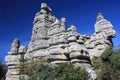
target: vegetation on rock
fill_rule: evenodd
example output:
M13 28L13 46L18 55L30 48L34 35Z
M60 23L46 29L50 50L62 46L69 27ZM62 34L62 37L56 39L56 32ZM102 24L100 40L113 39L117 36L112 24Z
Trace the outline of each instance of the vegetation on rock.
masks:
M55 66L55 71L59 76L59 80L88 80L89 79L89 75L88 72L83 69L77 68L70 64L62 64L58 65L56 68Z
M119 51L116 52L111 49L108 49L104 51L102 55L98 58L93 58L92 63L93 66L96 71L97 69L97 80L119 80L120 78L120 55Z
M20 65L21 69L20 67L20 74L28 75L29 76L29 80L88 80L89 77L88 72L83 69L77 68L76 68L71 64L60 64L56 66L52 67L50 65L46 64L47 62L36 61L32 61L28 63L24 63L24 67Z

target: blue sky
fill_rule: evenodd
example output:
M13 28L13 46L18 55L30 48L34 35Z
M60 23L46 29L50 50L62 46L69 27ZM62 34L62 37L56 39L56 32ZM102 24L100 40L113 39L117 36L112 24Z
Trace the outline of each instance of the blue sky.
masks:
M51 7L53 11L52 14L56 16L59 20L62 17L66 17L67 19L67 28L72 24L76 26L79 33L82 34L88 34L90 35L94 33L94 26L98 12L101 12L107 20L108 20L112 23L114 27L117 32L117 35L113 40L114 45L117 46L120 44L120 4L120 0L0 0L0 58L1 58L3 62L5 62L4 59L5 55L7 55L7 54L10 49L12 41L16 38L20 39L21 43L21 45L28 45L31 37L32 29L32 23L36 12L40 11L40 5L42 2L46 3Z

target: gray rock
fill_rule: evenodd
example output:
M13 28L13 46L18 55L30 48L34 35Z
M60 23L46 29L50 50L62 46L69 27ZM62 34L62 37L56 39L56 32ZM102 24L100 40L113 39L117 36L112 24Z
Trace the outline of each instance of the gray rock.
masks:
M70 26L66 32L66 20L65 18L61 18L61 20L60 20L51 14L52 10L47 4L43 3L41 5L41 9L40 11L36 13L33 23L32 35L31 38L28 48L24 46L20 46L20 41L17 39L14 40L11 46L11 49L5 59L8 67L8 70L6 76L6 80L19 80L19 66L16 66L20 64L19 59L21 54L25 53L25 57L26 61L36 60L49 61L49 64L54 65L60 64L63 63L71 63L76 66L83 68L86 70L87 70L91 77L90 80L94 80L96 78L96 74L94 70L92 68L90 62L94 56L99 57L103 52L106 49L113 46L112 39L116 35L116 31L114 29L112 24L107 20L104 17L101 13L98 14L96 22L94 26L95 30L95 32L91 36L84 34L86 35L80 35L77 31L76 27L74 25L70 25Z
M26 53L27 49L27 47L25 46L20 46L18 53Z
M63 45L61 44L57 45L55 45L50 47L49 49L49 53L53 55L54 54L61 54L68 53L68 46L64 44Z
M13 55L18 53L20 45L20 41L17 39L15 39L12 44L11 47L11 49L9 53L7 54L13 54Z
M19 75L12 75L14 76L10 76L5 79L7 80L19 80Z
M59 34L56 34L50 37L49 42L50 45L55 45L61 43L66 43L67 42L66 37L67 36L63 33Z
M20 46L20 41L17 39L15 39L12 44L11 46L11 50L9 51L7 56L5 57L6 65L8 66L8 70L6 74L6 80L19 80L19 72L20 74L19 70L20 66L19 68L20 61L19 60L21 56L22 53L23 55L26 51L28 49L24 46Z
M16 62L15 63L19 62L20 55L7 55L5 58L6 63L8 64L12 62Z
M114 36L115 38L116 33L113 27L113 26L108 20L104 19L103 15L99 13L97 19L97 20L95 24L95 33L91 36L90 40L86 41L85 44L86 48L87 48L91 58L91 60L94 56L99 57L104 51L104 50L113 46L113 42L112 44L111 40Z
M49 64L54 65L64 63L71 63L68 61L53 61Z
M63 61L67 60L67 57L63 54L59 55L49 55L49 61L60 61L58 60Z
M70 44L69 42L69 52L77 52L81 51L81 50L84 46L79 44L75 42L71 42Z
M49 53L47 49L42 49L40 50L34 51L32 54L33 59L34 58L47 56L49 55Z

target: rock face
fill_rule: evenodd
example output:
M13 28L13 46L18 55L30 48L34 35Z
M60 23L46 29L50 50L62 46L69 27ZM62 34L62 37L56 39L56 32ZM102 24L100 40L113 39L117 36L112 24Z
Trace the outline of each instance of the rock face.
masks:
M19 66L18 66L20 62L19 61L21 54L25 53L27 49L25 46L20 46L20 41L17 39L15 39L12 44L11 47L10 53L9 51L8 54L5 58L6 63L8 67L8 70L6 76L6 80L19 80Z
M91 37L90 39L85 42L85 45L90 55L91 60L94 56L99 57L105 49L113 46L112 39L114 36L115 38L116 32L113 27L113 26L108 20L104 19L103 15L100 13L99 12L97 18L94 28L95 26L95 32Z
M91 60L94 56L99 57L104 50L109 47L113 47L112 38L115 37L116 33L112 25L108 20L104 19L103 15L100 13L98 14L97 19L95 25L95 32L94 34L90 36L86 35L80 35L77 31L76 27L74 25L70 25L70 26L67 31L66 28L66 19L64 18L58 19L54 16L51 14L52 10L51 8L46 5L48 4L42 3L41 6L41 10L37 13L36 14L33 22L33 26L31 39L27 49L25 46L20 46L20 44L19 40L15 39L12 45L11 50L6 57L6 61L8 66L7 78L6 80L10 80L12 79L8 79L11 75L19 75L19 72L15 71L18 69L16 65L16 64L20 64L19 63L18 59L20 58L20 53L26 52L25 57L25 58L28 62L31 59L39 59L47 61L49 61L49 63L53 65L63 63L70 63L76 66L78 66L87 70L90 74L92 79L94 80L96 77L95 71L93 70L92 69L91 64Z

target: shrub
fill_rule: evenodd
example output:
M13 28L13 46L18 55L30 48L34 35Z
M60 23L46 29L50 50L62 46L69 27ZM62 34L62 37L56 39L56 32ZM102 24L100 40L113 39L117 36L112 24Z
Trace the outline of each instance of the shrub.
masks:
M83 69L77 68L76 69L73 65L69 64L61 64L56 67L55 68L55 72L58 73L59 77L60 80L88 80L89 77L88 72Z
M24 66L24 72L23 70L21 74L25 74L29 76L29 80L88 80L89 77L88 72L83 69L77 68L76 69L73 65L69 64L61 64L55 67L52 67L47 64L43 64L43 62L35 61L31 61L31 62L26 64L26 66Z
M99 69L99 68L101 64L101 58L95 57L94 57L91 62L93 68L95 69Z
M99 67L97 69L97 80L119 80L120 78L120 57L119 52L116 52L111 49L108 49L104 51L100 57L101 58L97 58L94 60L92 60L94 64L94 62L100 62L95 64L97 64L97 67L99 64ZM96 65L94 66L95 68L96 66Z
M58 75L58 74L54 72L53 68L52 68L48 65L41 64L38 66L37 67L34 73L31 75L30 80L55 80L55 79L59 80L57 79Z

